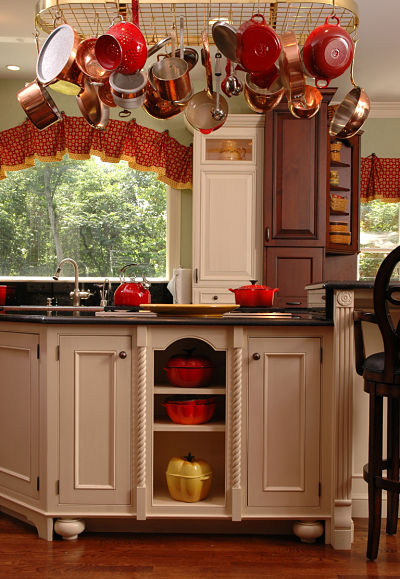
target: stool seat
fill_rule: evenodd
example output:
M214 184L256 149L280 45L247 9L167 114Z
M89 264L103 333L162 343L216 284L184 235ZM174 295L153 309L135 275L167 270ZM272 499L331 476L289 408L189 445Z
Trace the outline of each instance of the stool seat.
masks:
M398 246L384 259L376 275L373 294L374 312L354 311L354 325L356 372L364 378L364 390L369 394L369 432L368 461L363 470L363 477L368 485L368 532L367 557L373 561L378 556L382 508L382 490L387 491L387 511L386 532L391 535L397 532L400 486L400 462L399 457L400 435L400 337L399 324L396 328L391 315L391 310L400 306L400 284L391 282L392 273L400 260L400 246ZM365 356L365 351L362 322L377 324L383 341L384 351ZM386 397L387 403L386 445L383 449L383 401ZM386 476L382 475L386 470Z

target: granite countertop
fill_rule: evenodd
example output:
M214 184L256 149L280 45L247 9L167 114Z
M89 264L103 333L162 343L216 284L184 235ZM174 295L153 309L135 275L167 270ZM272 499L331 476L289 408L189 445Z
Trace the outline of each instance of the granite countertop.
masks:
M327 318L324 310L304 309L297 312L240 313L230 313L218 316L159 315L154 313L144 312L124 314L123 316L114 315L108 317L103 315L99 316L92 313L75 317L71 315L65 315L49 316L45 314L17 313L4 313L0 315L0 322L31 323L53 325L77 324L102 325L199 325L238 326L328 326L333 325L332 319Z
M372 289L374 286L374 280L368 281L360 281L356 280L340 281L331 280L325 281L319 283L313 284L306 286L305 290L328 289Z

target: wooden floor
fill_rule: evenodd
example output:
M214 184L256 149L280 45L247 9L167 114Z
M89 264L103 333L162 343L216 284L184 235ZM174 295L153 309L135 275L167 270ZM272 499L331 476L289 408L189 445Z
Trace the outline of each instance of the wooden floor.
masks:
M368 562L365 557L366 535L366 520L355 520L355 541L351 551L336 551L322 543L310 545L301 543L296 537L289 536L187 535L108 533L83 533L77 541L70 542L59 539L49 542L39 539L33 527L0 513L0 577L26 579L33 577L49 578L110 579L126 578L141 579L195 579L278 578L317 577L321 579L371 577L400 577L400 529L397 536L387 536L382 533L380 552L377 562Z

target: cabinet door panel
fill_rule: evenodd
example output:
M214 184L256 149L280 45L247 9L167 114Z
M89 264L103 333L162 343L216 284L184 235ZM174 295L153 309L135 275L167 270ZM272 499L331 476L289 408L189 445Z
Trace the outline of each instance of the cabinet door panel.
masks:
M0 387L0 439L7 442L0 446L0 485L25 495L34 497L38 496L37 483L39 454L38 450L39 410L39 404L38 361L37 356L38 336L33 334L23 334L11 333L0 333L0 366L1 370Z
M276 110L266 114L265 143L264 213L265 241L270 245L287 245L297 240L306 245L323 245L325 241L325 220L327 168L327 149L326 106L324 102L319 114L311 119L296 119L287 110Z
M201 171L201 209L199 235L198 239L200 247L199 281L226 280L251 280L254 269L255 251L255 229L256 193L255 170L245 173Z
M274 304L279 307L306 307L307 303L307 298L305 286L323 280L323 266L324 252L323 248L302 248L268 247L265 251L265 271L264 275L267 285L279 288Z
M131 386L130 357L131 347L130 338L117 336L108 337L70 336L62 336L60 342L60 503L108 504L130 504L130 398ZM124 360L117 355L121 351L125 351L128 355Z
M319 441L320 417L320 338L250 338L249 343L249 424L248 505L273 507L286 506L319 506ZM252 357L255 352L261 354L261 358L255 361Z

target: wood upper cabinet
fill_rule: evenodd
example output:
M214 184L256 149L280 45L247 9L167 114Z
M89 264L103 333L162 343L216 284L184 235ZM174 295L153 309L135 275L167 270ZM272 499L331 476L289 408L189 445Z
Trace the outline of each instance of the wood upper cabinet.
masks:
M264 244L270 246L279 245L325 246L327 163L327 144L328 140L327 123L327 107L334 90L325 94L319 113L311 119L297 119L289 112L286 103L265 114L264 203Z
M35 334L12 332L0 332L0 366L1 370L0 387L0 440L4 442L0 446L0 488L7 489L12 492L35 498L39 496L39 392L39 365L38 354L39 336Z
M95 336L74 335L60 337L60 486L59 504L104 505L127 505L131 504L131 410L131 361L132 357L131 338L127 336Z

